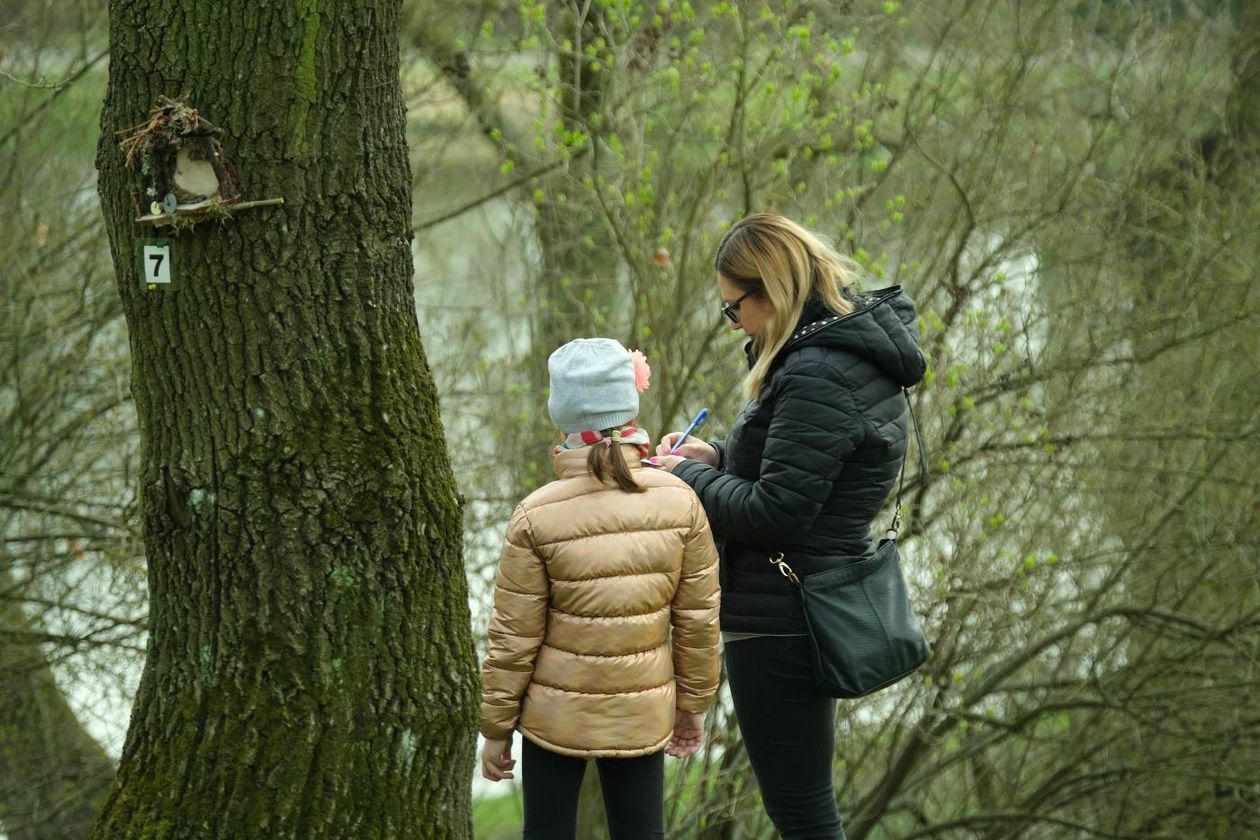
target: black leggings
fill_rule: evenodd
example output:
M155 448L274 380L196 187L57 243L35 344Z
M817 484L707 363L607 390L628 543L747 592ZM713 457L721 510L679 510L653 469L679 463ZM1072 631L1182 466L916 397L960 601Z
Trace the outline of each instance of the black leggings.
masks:
M580 786L588 761L582 758L562 755L546 750L523 737L521 777L524 802L524 825L523 840L573 840L576 835L576 820ZM652 754L633 758L596 758L611 840L664 840L663 773L663 751Z
M813 686L807 637L758 637L729 642L725 647L725 661L738 724L768 814L784 840L845 840L831 778L835 740L835 700L818 693Z

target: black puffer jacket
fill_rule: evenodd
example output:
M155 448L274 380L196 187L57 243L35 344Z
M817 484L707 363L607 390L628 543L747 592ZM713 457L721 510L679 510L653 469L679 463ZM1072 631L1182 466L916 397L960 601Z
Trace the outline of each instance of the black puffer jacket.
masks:
M838 318L818 300L810 300L793 337L776 360L758 399L747 403L722 446L719 469L688 459L673 471L699 495L721 548L721 628L726 631L780 634L805 632L799 601L789 582L767 561L770 554L781 551L798 574L811 574L865 557L872 553L871 525L896 482L907 447L908 414L903 389L920 382L926 368L918 344L914 304L897 286L861 295L852 314Z

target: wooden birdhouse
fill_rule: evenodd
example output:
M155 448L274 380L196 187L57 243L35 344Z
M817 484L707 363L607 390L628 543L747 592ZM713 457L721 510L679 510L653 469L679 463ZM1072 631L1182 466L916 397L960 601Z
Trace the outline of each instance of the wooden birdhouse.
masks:
M150 111L148 120L130 130L120 143L127 165L141 176L142 192L133 194L138 223L158 226L168 224L191 224L209 217L222 218L236 210L284 203L281 198L242 202L237 171L223 151L219 138L223 131L211 123L189 104L186 95L177 99L161 97Z

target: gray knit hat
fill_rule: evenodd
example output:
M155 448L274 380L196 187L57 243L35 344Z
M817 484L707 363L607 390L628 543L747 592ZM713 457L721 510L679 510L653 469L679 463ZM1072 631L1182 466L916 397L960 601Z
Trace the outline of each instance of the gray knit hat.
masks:
M579 338L565 344L552 353L548 361L550 380L549 413L554 424L566 434L592 430L599 431L619 427L639 416L639 396L636 388L635 369L630 353L618 341L608 338Z

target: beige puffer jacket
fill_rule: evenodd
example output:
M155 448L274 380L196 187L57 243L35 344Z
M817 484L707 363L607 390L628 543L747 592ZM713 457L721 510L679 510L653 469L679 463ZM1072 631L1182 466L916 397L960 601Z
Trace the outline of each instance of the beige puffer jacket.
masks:
M558 478L521 502L511 520L497 576L489 651L483 667L482 734L491 739L505 739L515 729L540 746L557 753L585 757L634 757L662 750L673 732L675 710L705 712L717 688L718 596L717 553L703 509L689 487L666 472L642 468L636 448L625 445L623 453L644 493L629 493L598 482L586 469L587 449L561 451L554 464Z

